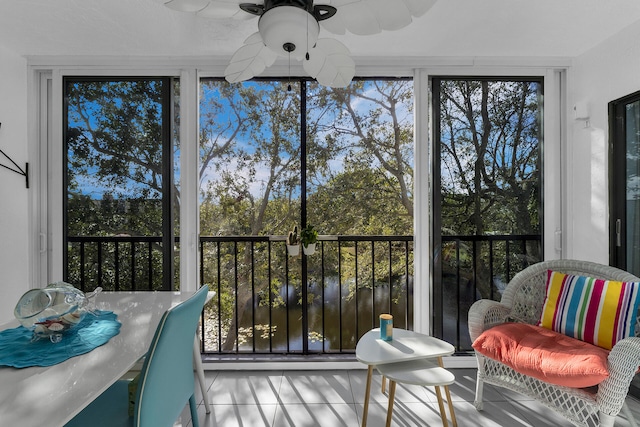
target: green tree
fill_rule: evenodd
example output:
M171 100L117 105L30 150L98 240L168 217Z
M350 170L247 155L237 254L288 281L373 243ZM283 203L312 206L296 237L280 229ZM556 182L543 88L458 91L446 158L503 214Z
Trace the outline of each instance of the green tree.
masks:
M335 89L317 86L312 88L310 103L313 117L321 117L317 122L317 127L308 129L315 134L322 134L325 138L314 138L315 144L310 146L309 179L313 184L333 181L336 190L357 193L360 186L369 190L358 193L358 208L368 209L371 214L364 230L361 224L342 224L347 228L331 229L333 233L358 233L385 234L385 229L398 211L398 207L402 208L401 217L405 219L403 226L393 231L399 234L412 234L413 202L413 85L411 80L362 80L352 82L347 88ZM345 174L347 178L342 178L344 189L336 185L336 174ZM330 163L341 159L343 168L336 170L331 168ZM383 213L390 205L394 206L391 211L379 216L374 213ZM318 208L319 218L325 217ZM314 217L313 224L320 223Z
M540 84L536 82L518 81L457 80L442 80L440 91L441 131L440 135L443 206L443 229L451 230L455 234L483 235L488 232L525 234L539 231L540 184L539 178L540 126Z
M442 235L474 236L540 234L541 184L540 154L541 150L541 82L534 80L452 79L439 79L436 101L439 105L440 195L441 199L440 228ZM472 243L444 241L436 254L436 262L441 263L442 273L440 280L444 295L457 287L450 282L456 278L460 293L468 292L470 283L485 298L492 294L495 278L501 276L505 282L509 280L507 270L512 274L521 266L539 259L540 253L537 240L527 243L526 250L513 244L508 251L505 242L491 246L486 242ZM445 304L449 311L461 310L464 318L468 307L453 298ZM466 304L471 304L476 295L469 295Z
M165 79L68 79L65 86L65 102L67 125L65 132L67 168L67 197L66 224L68 236L157 236L163 225L162 201L164 193L162 183L170 177L163 176L163 144L172 144L164 140L162 131L165 87L171 84ZM126 269L132 262L121 262L115 259L117 252L122 259L132 254L125 248L121 253L112 244L104 250L102 270L105 287L113 284L116 279L129 283L133 275L146 274L145 262L139 262L139 272ZM82 269L91 274L97 269L79 265L79 253L70 245L69 256L69 280L78 280ZM149 261L155 271L162 271L162 246L158 242ZM85 248L88 261L94 268L97 261L97 246ZM179 188L174 186L172 191L175 213L179 210ZM156 274L154 288L162 287L162 274ZM116 262L121 265L120 277L115 278L113 269Z
M281 82L249 82L242 85L231 85L219 80L209 80L203 83L203 90L210 92L201 106L202 118L201 152L204 153L202 177L209 179L203 197L205 204L217 206L206 210L201 227L203 233L256 236L260 235L285 234L292 225L298 223L299 201L295 194L299 191L300 149L300 99L297 91L287 91ZM227 333L222 347L225 352L231 350L237 341L238 321L252 308L254 293L270 292L270 285L265 277L255 278L252 274L251 246L247 243L243 248L237 289L232 289L232 280L227 281L224 286L227 291L235 293L235 303L231 310L227 310Z

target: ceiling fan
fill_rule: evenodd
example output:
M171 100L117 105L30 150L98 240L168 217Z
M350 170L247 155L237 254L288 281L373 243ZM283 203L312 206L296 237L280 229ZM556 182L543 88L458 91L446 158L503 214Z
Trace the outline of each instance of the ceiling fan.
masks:
M422 16L435 4L436 0L321 0L315 6L313 0L264 0L253 3L246 3L241 0L157 0L172 9L197 14L202 17L247 19L258 16L258 31L247 38L242 46L234 54L225 72L226 80L233 83L250 79L260 74L280 56L302 60L304 70L322 85L332 87L346 87L355 75L355 64L347 47L334 38L319 38L320 26L333 34L344 34L348 31L357 35L368 35L400 29L410 24L413 17Z

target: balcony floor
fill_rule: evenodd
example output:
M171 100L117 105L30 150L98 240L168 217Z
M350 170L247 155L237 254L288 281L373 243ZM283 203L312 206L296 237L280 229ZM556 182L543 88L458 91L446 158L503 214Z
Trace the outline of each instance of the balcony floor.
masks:
M208 371L206 375L208 398L212 406L212 414L206 414L201 394L197 392L200 427L275 426L310 427L314 426L329 427L343 426L356 427L361 425L366 377L366 370L312 371ZM451 369L457 379L450 389L459 426L508 427L552 425L558 427L571 427L571 424L545 407L516 393L489 385L485 385L485 410L477 412L473 405L476 369ZM407 386L398 384L392 426L441 426L435 391L432 387ZM381 376L374 370L374 375L369 410L368 425L374 427L385 426L387 396L381 393ZM636 419L640 421L640 402L630 397L627 402ZM620 415L616 421L615 427L625 427L631 425ZM187 407L182 418L190 421Z

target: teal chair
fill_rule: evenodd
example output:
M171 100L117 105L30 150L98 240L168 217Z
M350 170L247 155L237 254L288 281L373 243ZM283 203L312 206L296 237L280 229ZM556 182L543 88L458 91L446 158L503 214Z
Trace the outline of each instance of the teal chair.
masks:
M193 354L193 344L197 326L207 296L208 286L203 286L189 299L166 311L160 321L142 367L137 388L133 417L129 416L128 381L118 381L69 422L65 427L118 427L122 426L147 427L172 427L182 412L187 402L189 402L193 427L199 427L194 391Z

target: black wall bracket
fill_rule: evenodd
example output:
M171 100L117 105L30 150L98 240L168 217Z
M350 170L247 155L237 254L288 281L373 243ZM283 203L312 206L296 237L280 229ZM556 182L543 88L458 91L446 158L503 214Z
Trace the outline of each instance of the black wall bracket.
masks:
M24 176L26 181L26 188L29 188L29 163L25 163L25 168L24 170L13 160L3 151L0 148L0 153L14 165L15 169L14 168L0 163L0 167L2 167L11 171L19 174ZM0 127L1 129L1 122Z

